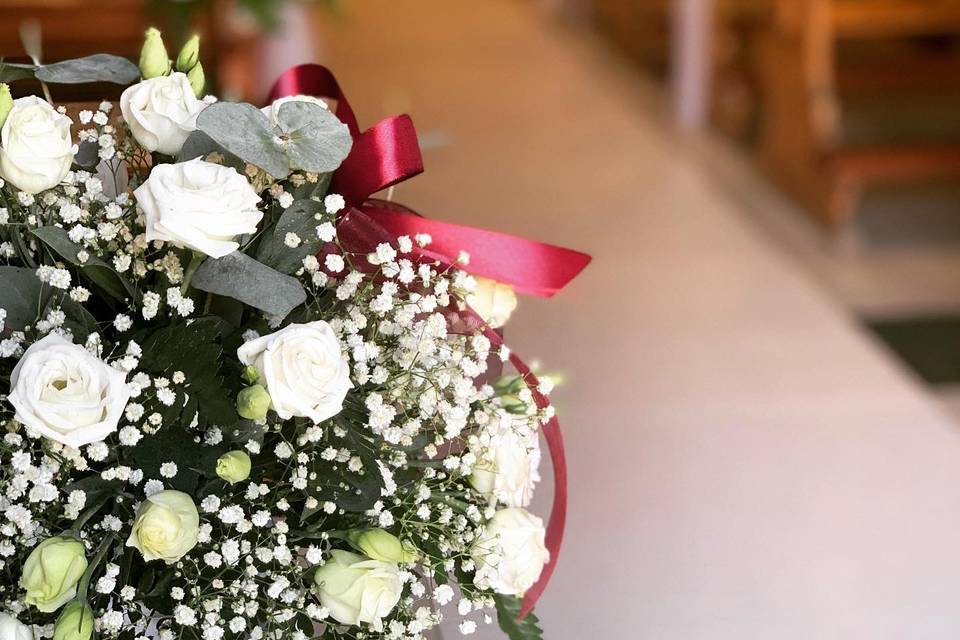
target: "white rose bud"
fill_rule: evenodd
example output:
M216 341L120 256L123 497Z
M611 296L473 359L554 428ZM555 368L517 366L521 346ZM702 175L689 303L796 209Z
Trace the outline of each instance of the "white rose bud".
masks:
M274 333L247 342L238 349L237 356L244 365L254 365L259 375L259 383L265 387L270 396L273 409L283 421L295 416L309 418L317 424L339 413L347 392L351 387L349 365L338 339L330 325L322 320L305 324L292 324Z
M175 564L196 545L198 540L199 516L196 506L188 494L174 490L164 490L151 495L140 505L126 545L138 549L146 561L161 560L168 564Z
M22 623L13 616L7 613L0 613L0 640L34 640L34 635L30 627Z
M504 284L487 278L477 277L475 290L467 296L467 304L492 328L498 328L504 326L517 306L517 298L513 289L510 285Z
M49 103L35 96L27 96L13 101L13 106L6 118L0 131L0 175L19 189L30 194L35 194L55 186L60 183L69 171L76 149L71 138L70 128L72 123L70 118L57 112Z
M477 459L469 481L476 490L490 497L495 501L511 507L526 507L530 502L534 493L535 483L540 479L538 469L541 456L537 432L531 429L505 412L499 412L484 426L470 446Z
M196 129L196 118L205 105L195 94L187 75L179 71L169 75L153 77L131 86L122 93L120 103L122 115L137 142L148 151L176 155L191 132Z
M545 531L541 519L520 508L508 508L497 511L471 549L471 555L476 565L475 583L481 588L488 588L505 595L521 595L537 581L545 564L549 561L549 552L545 546Z
M365 623L373 625L375 629L382 626L382 618L386 617L398 603L402 592L402 586L398 566L393 563L369 559L362 555L335 549L326 564L317 569L314 577L322 605L329 609L331 617L343 624L354 625Z
M264 214L257 209L260 199L247 180L234 169L197 159L181 163L154 166L149 179L133 192L145 216L146 236L147 241L162 240L218 258L233 252L240 246L234 239L238 235L255 233Z
M28 348L11 373L11 392L8 399L16 410L16 419L32 430L47 438L75 448L102 440L115 431L129 398L129 391L125 382L125 374L109 366L79 345L75 345L58 335L50 334Z

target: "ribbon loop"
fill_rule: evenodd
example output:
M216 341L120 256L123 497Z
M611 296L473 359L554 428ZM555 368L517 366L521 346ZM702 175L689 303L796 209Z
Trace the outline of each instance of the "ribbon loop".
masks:
M342 195L349 204L359 205L372 194L423 172L423 164L416 132L411 118L407 115L400 115L383 120L355 138L350 153L335 174L332 190Z

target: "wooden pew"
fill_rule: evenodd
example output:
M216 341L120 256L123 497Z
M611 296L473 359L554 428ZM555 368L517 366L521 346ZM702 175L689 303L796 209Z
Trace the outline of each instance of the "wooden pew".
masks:
M844 70L838 65L837 46L845 42L892 41L899 38L960 34L960 3L953 0L772 0L770 24L761 37L759 52L762 125L758 151L763 164L780 185L807 205L826 225L839 226L855 215L864 188L870 184L917 180L929 177L960 175L960 140L927 140L913 143L845 145L841 130L841 89L863 92L882 90L900 91L912 85L938 87L938 83L960 79L960 67L936 55L899 60L895 65Z

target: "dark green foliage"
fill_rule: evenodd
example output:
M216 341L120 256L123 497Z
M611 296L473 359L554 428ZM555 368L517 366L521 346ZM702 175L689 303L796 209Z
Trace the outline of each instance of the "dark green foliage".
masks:
M494 598L497 612L499 626L511 640L543 640L543 632L539 625L538 618L531 612L521 621L517 620L522 604L522 599L516 597L497 594Z

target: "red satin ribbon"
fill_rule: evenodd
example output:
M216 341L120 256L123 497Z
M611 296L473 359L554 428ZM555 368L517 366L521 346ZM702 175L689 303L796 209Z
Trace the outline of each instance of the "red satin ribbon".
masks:
M273 86L267 101L290 95L303 94L336 99L335 113L349 128L355 142L350 154L335 174L332 189L344 196L350 206L338 220L338 237L350 251L369 252L381 242L394 242L398 236L426 233L433 239L429 246L418 250L417 259L453 266L461 249L470 253L470 264L457 266L471 273L509 284L521 292L549 298L561 289L589 263L591 257L579 252L500 233L427 219L399 205L368 199L371 194L422 172L422 160L412 120L405 115L384 120L361 134L355 115L333 74L325 67L309 64L288 69ZM555 480L554 500L546 532L546 544L551 556L539 579L526 593L518 619L522 619L532 610L547 586L557 563L564 533L567 505L567 471L564 445L558 420L554 416L542 429L551 458ZM539 391L537 378L520 358L512 354L509 360L525 381L538 407L545 408L550 402ZM468 308L460 314L474 323L497 348L503 345L502 338Z

